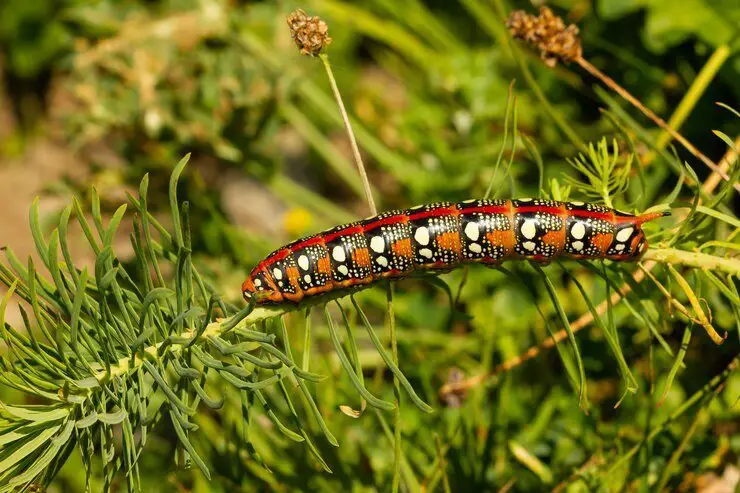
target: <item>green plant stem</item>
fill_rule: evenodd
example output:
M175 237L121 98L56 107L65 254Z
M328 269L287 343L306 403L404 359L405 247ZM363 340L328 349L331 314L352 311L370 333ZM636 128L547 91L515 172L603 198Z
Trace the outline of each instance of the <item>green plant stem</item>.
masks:
M304 371L308 371L310 364L310 352L312 339L311 336L311 315L310 308L306 308L305 313L305 321L304 342L302 358L302 363L301 367Z
M685 328L681 343L677 352L677 355L666 379L664 384L664 388L655 407L660 407L663 403L672 385L674 379L679 369L682 365L691 337L693 326L690 322Z
M588 414L589 407L586 376L582 359L573 330L557 294L555 287L552 282L540 266L535 263L531 263L543 280L552 302L564 328L567 332L577 364L579 376L579 404L586 414Z
M395 400L394 419L394 469L392 485L392 489L393 493L397 492L400 486L401 468L401 429L400 414L401 398L400 385L398 377L394 375L393 379ZM389 282L387 286L387 311L393 363L398 367L398 353L396 332L395 319L393 307L393 283Z
M539 459L525 447L513 440L508 440L508 446L509 450L514 458L538 477L543 484L547 485L553 483L553 474L549 467Z
M414 493L423 491L414 473L414 471L411 467L407 458L401 453L401 467L404 478L407 491ZM390 443L393 439L393 435L385 419L381 410L375 408L375 412L384 434Z
M450 493L452 492L447 474L447 463L445 457L446 452L441 443L439 435L435 433L434 436L436 449L437 453L438 469L441 473L443 484L443 489L444 493Z
M370 211L372 216L377 215L377 209L374 201L370 184L355 137L355 136L338 87L326 53L320 53L319 58L323 64L327 73L333 94L339 107L340 111L350 142L354 158L356 162L363 186Z
M717 271L736 276L740 276L740 260L733 258L721 257L712 255L669 248L650 248L643 257L643 260L648 260L675 265L681 265L700 269L704 270Z
M677 271L673 265L669 264L668 269L679 286L683 291L696 315L696 322L702 326L713 341L718 345L723 343L724 338L717 333L704 312L698 296L682 275Z

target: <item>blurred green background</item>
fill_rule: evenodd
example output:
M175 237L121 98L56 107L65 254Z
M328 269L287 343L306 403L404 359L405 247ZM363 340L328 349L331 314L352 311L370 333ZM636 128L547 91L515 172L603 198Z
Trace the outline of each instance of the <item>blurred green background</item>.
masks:
M502 18L516 7L534 12L542 2L404 0L275 2L6 0L0 4L0 190L0 245L11 244L22 259L33 247L26 220L32 197L42 194L42 210L51 223L72 194L86 197L94 185L109 215L149 172L151 210L167 211L167 184L173 165L187 152L193 153L181 193L190 202L195 258L223 295L236 302L245 273L269 251L298 236L367 215L362 189L326 76L319 61L301 56L290 38L284 16L299 7L326 20L333 40L327 51L351 116L380 209L483 196L502 144L509 87L515 78L520 139L532 139L544 161L544 191L567 193L560 178L579 149L568 130L584 143L615 137L628 153L621 131L599 110L610 105L594 79L574 65L544 66L536 54L510 42ZM608 473L621 456L725 367L738 352L737 311L710 296L716 328L731 331L727 343L718 348L697 330L663 406L655 406L674 358L658 345L650 329L620 304L614 311L625 356L640 388L614 408L623 391L618 369L599 330L586 329L579 337L593 407L587 415L579 407L557 353L551 351L463 394L441 398L438 391L447 380L483 374L548 337L538 309L554 320L554 309L540 286L536 303L525 288L497 272L474 268L469 271L455 323L448 324L450 309L444 293L420 281L401 282L395 304L401 368L436 411L431 417L406 404L403 411L404 491L444 491L446 480L453 491L542 491L559 486L568 491L648 491L660 484L672 491L732 491L740 477L740 374L730 375L722 392L696 414L681 415L630 460ZM667 121L690 90L705 84L683 111L682 134L718 163L728 147L711 133L717 128L734 140L740 133L740 120L714 102L737 107L740 100L740 3L736 0L562 0L548 3L557 13L580 27L585 56ZM314 389L324 417L342 445L317 444L333 474L326 474L303 446L281 438L261 414L251 437L262 460L256 460L235 432L240 416L238 398L220 412L200 411L194 441L212 468L214 479L209 483L195 470L179 470L172 460L177 440L167 422L160 425L139 462L146 491L389 491L394 447L372 409L356 420L340 412L338 405L360 405L317 319L314 369L332 377ZM643 210L667 197L678 177L662 156L645 163L646 188L630 186L618 205ZM540 195L536 161L519 145L509 174L495 178L499 197ZM390 377L362 333L357 335L368 384L377 395L392 396ZM589 311L573 284L555 267L550 271L571 320ZM685 322L665 310L648 314L670 347L678 349ZM642 158L668 142L635 108L622 106L646 130L635 149ZM85 486L78 456L74 453L53 486L54 491L78 491ZM585 267L571 262L566 269L578 277L596 302L604 298L604 284ZM377 287L359 298L382 328L385 294ZM676 159L689 161L702 181L709 171L679 147ZM298 314L289 317L289 328L300 349L302 323ZM131 258L125 222L116 254ZM443 277L456 293L464 274L459 271ZM93 261L82 247L75 254L82 263ZM531 270L522 269L524 280L536 282ZM689 443L681 440L693 426Z

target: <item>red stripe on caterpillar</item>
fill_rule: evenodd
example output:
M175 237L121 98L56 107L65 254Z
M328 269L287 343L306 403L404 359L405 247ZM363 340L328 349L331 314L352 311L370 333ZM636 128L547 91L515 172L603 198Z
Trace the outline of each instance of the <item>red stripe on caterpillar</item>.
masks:
M609 259L619 261L636 260L648 247L641 226L645 222L670 214L661 212L636 216L611 209L602 205L579 202L559 202L541 199L518 199L514 200L470 200L457 203L442 202L419 206L406 210L389 211L363 221L339 226L327 231L296 241L276 250L254 268L241 288L246 301L253 299L257 304L297 303L308 297L343 289L361 287L382 279L407 277L418 271L444 272L466 263L498 264L506 260L523 259L546 262L562 257L578 259Z

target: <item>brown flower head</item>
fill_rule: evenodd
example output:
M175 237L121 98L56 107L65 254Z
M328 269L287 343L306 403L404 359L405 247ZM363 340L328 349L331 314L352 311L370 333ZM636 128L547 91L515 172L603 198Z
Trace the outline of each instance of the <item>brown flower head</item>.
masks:
M300 50L301 54L316 56L333 40L328 35L328 25L323 20L316 16L309 16L302 9L298 9L290 14L287 18L287 23L290 29L292 38Z
M539 16L532 15L522 11L515 11L511 13L506 23L510 32L515 38L520 39L539 49L541 57L547 65L554 66L559 59L568 62L580 57L582 53L581 43L578 34L578 27L572 24L567 27L561 17L555 16L548 7L541 7Z

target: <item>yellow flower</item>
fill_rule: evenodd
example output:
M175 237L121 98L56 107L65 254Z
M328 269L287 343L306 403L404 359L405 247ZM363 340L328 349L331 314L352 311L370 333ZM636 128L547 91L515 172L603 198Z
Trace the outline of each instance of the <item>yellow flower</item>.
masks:
M307 232L311 225L312 221L311 213L307 210L300 207L289 209L283 216L283 224L284 228L289 235L293 237L297 237Z

